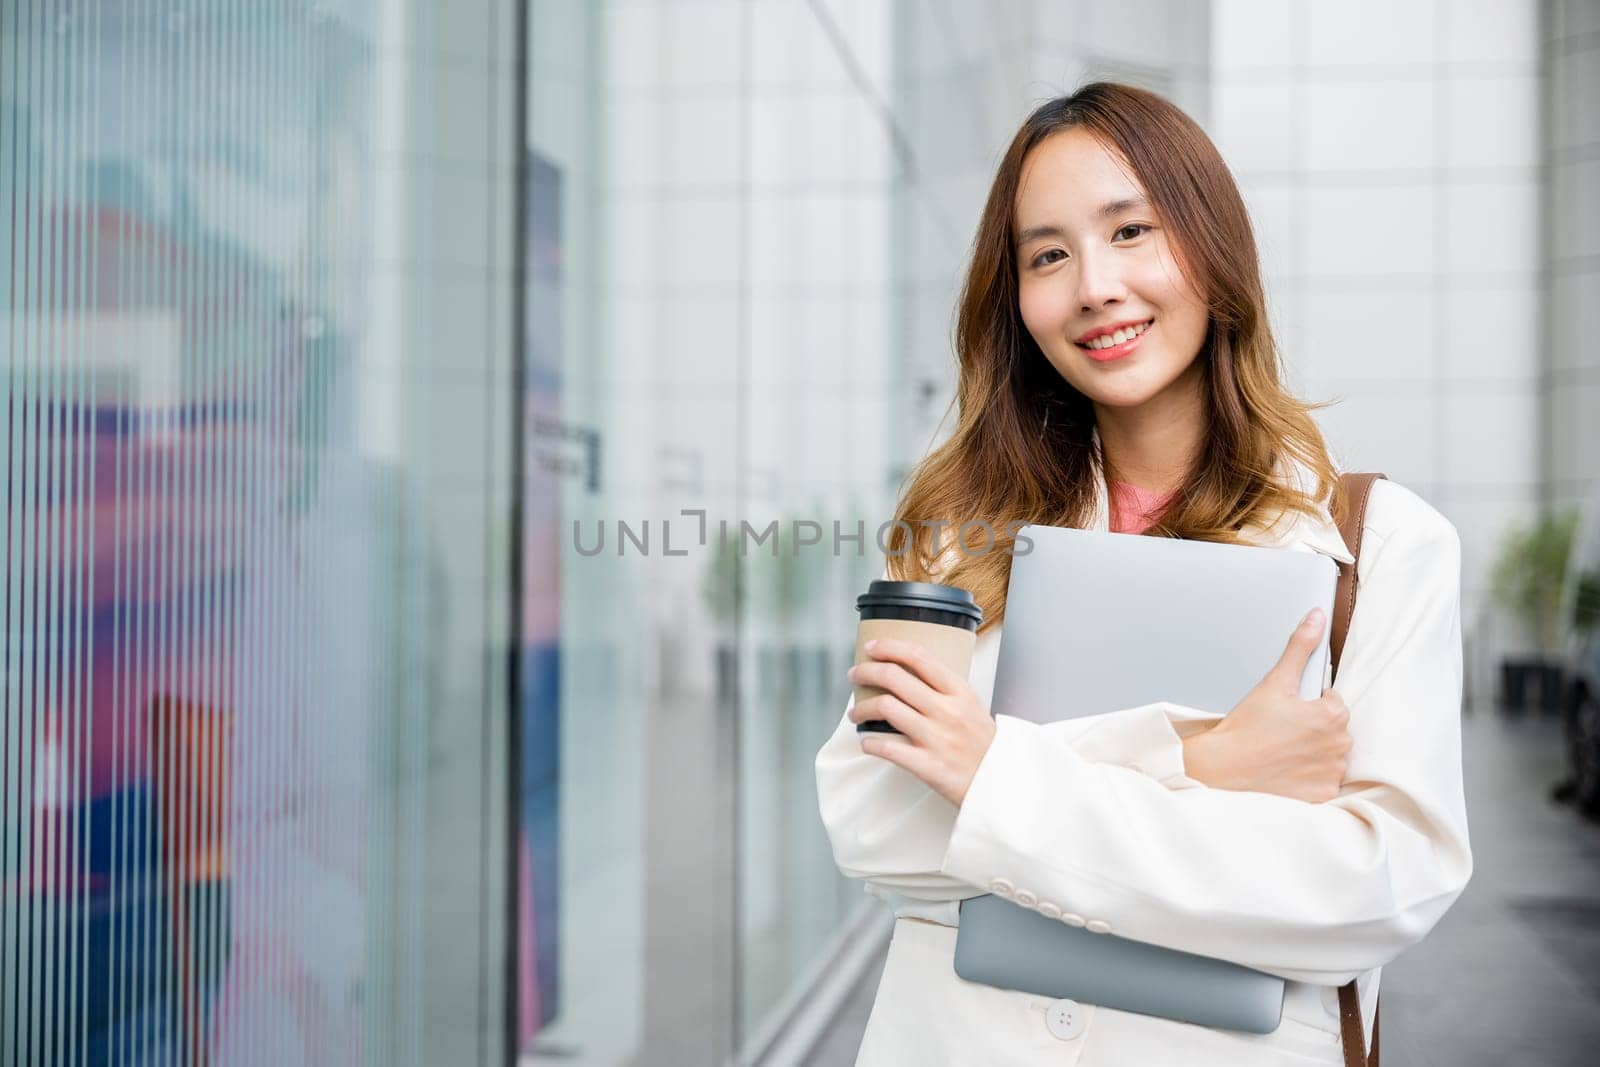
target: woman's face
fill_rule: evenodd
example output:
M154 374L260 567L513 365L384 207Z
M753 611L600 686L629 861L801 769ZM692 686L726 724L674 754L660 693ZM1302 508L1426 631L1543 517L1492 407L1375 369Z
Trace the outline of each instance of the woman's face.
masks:
M1099 406L1129 410L1177 393L1199 394L1201 369L1196 358L1207 333L1208 309L1178 267L1173 247L1138 185L1100 140L1076 127L1053 134L1035 146L1025 159L1014 208L1020 315L1042 352L1064 379ZM1144 331L1113 345L1105 334L1107 328Z

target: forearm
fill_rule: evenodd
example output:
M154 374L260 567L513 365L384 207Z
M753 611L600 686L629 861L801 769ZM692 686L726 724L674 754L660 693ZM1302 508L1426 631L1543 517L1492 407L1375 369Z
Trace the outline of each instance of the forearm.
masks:
M1117 935L1223 959L1301 980L1334 984L1387 961L1427 932L1464 885L1472 867L1461 812L1422 803L1423 797L1376 785L1328 804L1315 805L1265 794L1203 789L1169 790L1125 769L1084 762L1070 747L1052 744L1034 724L1001 716L999 734L959 813L942 869L945 873L992 889L998 880L1067 911L1105 922Z
M863 753L853 723L844 718L816 758L815 770L820 812L840 872L918 899L947 902L977 895L984 891L940 871L958 809L906 771L885 759ZM1096 716L1056 721L1039 727L1042 734L1073 748L1086 761L1120 766L1141 773L1168 788L1196 787L1198 783L1184 773L1183 736L1208 726L1203 712L1167 704L1153 704Z

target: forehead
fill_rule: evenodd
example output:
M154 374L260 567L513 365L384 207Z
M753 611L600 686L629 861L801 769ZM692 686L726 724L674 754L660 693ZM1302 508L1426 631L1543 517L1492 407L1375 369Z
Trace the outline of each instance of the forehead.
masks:
M1042 223L1090 217L1102 203L1145 196L1145 192L1121 157L1092 134L1078 127L1051 134L1032 148L1023 161L1014 208L1018 229Z

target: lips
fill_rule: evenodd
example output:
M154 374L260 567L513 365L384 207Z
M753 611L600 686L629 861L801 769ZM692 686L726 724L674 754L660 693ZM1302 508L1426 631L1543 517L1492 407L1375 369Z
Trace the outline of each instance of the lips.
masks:
M1139 332L1118 343L1114 343L1098 348L1092 348L1082 343L1075 343L1090 359L1103 363L1122 358L1136 350L1153 327L1153 319L1145 322Z
M1094 329L1076 339L1073 343L1083 348L1103 348L1115 343L1121 343L1136 334L1141 333L1153 323L1153 318L1142 320L1131 320Z

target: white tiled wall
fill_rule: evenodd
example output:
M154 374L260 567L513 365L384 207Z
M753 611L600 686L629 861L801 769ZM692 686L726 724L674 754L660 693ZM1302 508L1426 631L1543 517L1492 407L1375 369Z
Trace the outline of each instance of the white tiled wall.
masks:
M1488 564L1508 518L1527 519L1539 499L1543 359L1551 335L1538 314L1541 262L1539 102L1541 81L1538 0L1369 0L1333 4L1299 0L1214 0L1212 31L1212 134L1242 185L1260 235L1270 304L1290 379L1308 399L1341 401L1318 418L1348 469L1381 469L1429 499L1457 524L1464 542L1464 609L1469 626L1484 603Z

